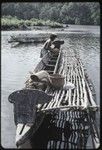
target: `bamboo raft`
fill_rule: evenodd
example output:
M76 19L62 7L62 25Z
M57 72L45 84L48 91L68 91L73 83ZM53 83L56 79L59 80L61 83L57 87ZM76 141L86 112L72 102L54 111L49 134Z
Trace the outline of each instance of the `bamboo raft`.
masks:
M63 148L67 149L69 148L73 149L82 148L80 149L89 148L98 148L100 144L99 137L99 135L97 127L95 120L96 111L98 111L100 107L96 104L95 99L95 92L91 82L90 81L82 63L80 59L76 56L74 52L73 53L69 51L65 51L61 54L59 68L54 72L61 74L62 74L66 77L65 80L65 85L69 82L71 82L75 85L75 89L63 90L57 90L49 89L47 92L53 95L53 99L48 103L50 104L45 104L41 107L40 111L50 113L52 113L53 119L52 118L49 124L52 129L51 124L52 123L56 124L54 126L56 129L57 133L56 132L52 130L53 134L54 132L55 134L52 139L50 136L46 145L48 150L49 149L53 148L55 149L59 149ZM56 138L56 133L58 137L59 134L59 139L57 136Z
M65 76L65 84L67 84L69 82L73 83L75 85L75 89L70 90L72 89L65 90L61 89L61 90L50 89L46 92L52 94L54 97L48 105L43 105L40 111L48 111L58 109L64 110L75 109L73 110L78 109L76 110L80 109L82 110L86 109L90 109L93 111L94 111L98 110L99 106L96 104L95 99L95 93L92 85L89 81L87 74L86 74L82 63L80 59L75 56L71 51L70 55L69 53L65 51L62 55L60 59L63 59L61 60L60 61L58 70L55 70L54 73L56 73L61 74Z
M39 134L42 127L41 127L35 132L33 132L34 134L29 140L30 144L32 148L37 148L58 149L67 149L69 148L74 149L81 148L79 149L91 148L95 148L99 147L100 143L99 139L100 139L95 119L96 114L100 107L96 104L95 99L95 92L91 82L90 81L87 75L83 65L81 61L76 55L76 54L68 49L69 50L60 51L58 57L53 57L49 59L48 54L45 56L37 66L34 71L37 72L41 70L46 70L49 74L53 74L56 73L61 74L65 76L65 85L69 83L70 82L74 84L76 88L72 89L55 89L51 87L47 88L45 91L45 93L53 95L53 96L52 100L48 103L41 105L37 111L38 115L40 112L42 119L43 117L43 123L44 121L44 117L45 119L51 114L51 118L46 121L42 125L40 125L46 127L44 126L48 125L44 131L44 140L40 146L40 140L37 145L37 135ZM47 131L48 135L46 137L45 134ZM25 147L26 149L27 145L27 143ZM24 145L20 147L23 148ZM40 134L41 138L42 134ZM52 134L53 131L53 136Z
M44 104L38 111L47 113L46 118L50 113L53 117L47 121L47 124L49 124L48 128L46 129L44 133L39 133L40 129L38 130L36 134L39 134L41 139L41 134L45 134L47 132L48 134L46 139L46 135L44 138L43 144L38 143L38 145L35 144L34 147L38 148L43 147L41 148L54 149L77 149L94 148L98 148L100 145L100 140L99 133L95 119L97 111L99 110L99 106L96 104L95 99L95 92L91 82L90 81L87 75L83 65L80 59L76 56L74 52L73 52L69 50L67 51L63 51L63 54L61 51L59 62L59 67L55 70L54 74L55 73L63 74L66 78L65 79L65 84L69 82L71 82L75 85L75 89L63 90L64 89L59 90L51 89L53 88L47 89L47 91L46 92L51 94L54 96L52 100L47 104ZM37 142L36 137L37 139L36 135L31 139L32 143L35 141ZM45 120L45 124L44 127L46 125L46 121Z

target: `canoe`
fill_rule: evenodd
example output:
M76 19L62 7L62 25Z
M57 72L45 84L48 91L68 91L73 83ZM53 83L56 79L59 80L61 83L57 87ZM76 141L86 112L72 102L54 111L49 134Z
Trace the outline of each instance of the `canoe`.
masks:
M21 135L18 146L20 148L31 148L33 147L31 141L35 142L36 143L38 141L37 146L38 144L38 148L42 148L46 140L46 138L48 138L44 148L49 149L64 149L62 148L71 149L77 149L94 148L94 149L98 147L100 143L99 138L99 136L95 119L96 112L98 111L99 107L96 103L95 100L95 96L92 91L93 91L91 83L87 76L82 63L80 59L74 55L74 53L69 49L62 53L61 51L60 51L58 56L51 56L50 53L46 54L42 59L34 70L36 72L43 70L46 70L49 74L53 74L57 73L61 74L65 76L65 83L69 83L70 82L74 84L76 88L72 89L56 89L56 90L51 88L49 89L45 89L45 93L50 94L54 96L49 103L45 103L44 105L41 105L37 111L37 115L35 123L31 127L26 126L19 124L18 126L17 137L19 134L19 129L21 125L21 128L24 132L24 137L21 132ZM46 125L47 131L47 135L45 134L46 130L42 129L44 130L43 134L41 133L40 132L40 136L37 140L37 135L39 131L39 129L42 125L44 123L44 128ZM46 117L45 112L50 114L54 117L47 122L47 124L43 122ZM40 147L40 143L39 138L44 139L43 143ZM34 138L32 138L33 136L34 134ZM42 137L44 134L44 138ZM30 123L29 126L31 125ZM16 143L17 145L17 140Z
M16 145L20 145L21 144L25 141L28 136L29 138L29 133L31 136L32 128L33 127L35 131L39 126L40 122L39 123L38 125L38 121L37 117L36 108L37 104L43 104L50 101L52 98L52 96L51 95L47 95L44 91L36 89L21 89L23 90L19 90L14 92L9 95L9 101L14 104L14 115L15 123L17 128L16 129ZM34 125L34 127L32 126Z
M48 98L50 101L52 97L53 96L46 94L46 90L48 89L45 89L45 92L41 90L35 89L30 89L25 87L24 89L16 91L10 94L8 98L9 101L14 104L14 116L16 127L16 137L15 142L17 147L20 148L24 147L29 140L32 135L37 131L43 121L45 115L43 112L37 111L36 113L36 107L38 103L34 103L38 100L37 99L40 101L39 99L43 100L45 102L41 102L41 104L46 103ZM51 74L55 73L58 68L58 64L61 54L61 50L57 56L53 56L49 53L48 53L43 57L34 70L35 74L36 73L42 70L46 70L49 74ZM35 112L30 110L34 110L35 108ZM28 116L27 114L28 112Z
M18 43L21 44L26 43L24 44L29 43L42 43L46 41L46 37L38 35L39 36L34 37L34 35L12 35L8 41L10 43L20 42Z

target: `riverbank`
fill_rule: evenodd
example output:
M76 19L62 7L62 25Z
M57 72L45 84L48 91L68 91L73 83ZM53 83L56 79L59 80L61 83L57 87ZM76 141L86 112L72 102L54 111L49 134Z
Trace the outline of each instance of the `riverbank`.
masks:
M5 16L4 15L1 19L1 30L26 30L37 29L41 30L43 28L62 28L64 27L63 24L61 24L57 22L53 22L49 20L45 21L41 19L37 19L33 18L29 20L18 19L17 17Z

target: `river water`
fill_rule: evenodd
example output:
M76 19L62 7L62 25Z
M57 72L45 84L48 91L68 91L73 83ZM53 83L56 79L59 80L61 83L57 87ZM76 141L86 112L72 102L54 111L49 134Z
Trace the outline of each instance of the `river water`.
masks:
M8 97L10 93L16 90L20 89L24 87L24 83L28 77L29 75L29 71L33 71L35 67L40 60L39 55L40 57L40 51L42 47L43 44L26 44L20 45L16 47L12 47L12 44L7 42L12 34L32 34L35 36L40 33L40 34L44 34L57 33L58 37L59 38L64 40L65 42L62 48L64 49L69 48L76 51L79 55L81 59L87 70L87 72L94 85L96 93L96 101L99 106L100 104L100 27L98 26L80 26L70 25L69 28L63 29L50 29L44 30L20 31L2 31L1 34L1 143L4 148L16 148L15 143L15 127L13 115L13 106L12 104L8 102ZM98 115L98 120L100 119ZM99 125L99 120L97 124Z

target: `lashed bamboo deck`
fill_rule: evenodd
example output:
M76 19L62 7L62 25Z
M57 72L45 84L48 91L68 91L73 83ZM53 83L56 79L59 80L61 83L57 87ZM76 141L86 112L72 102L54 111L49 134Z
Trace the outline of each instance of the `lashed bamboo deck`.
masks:
M49 149L53 148L54 149L69 149L67 148L75 149L79 148L83 149L88 148L96 148L100 145L98 129L95 120L96 111L97 111L99 107L97 105L95 101L95 95L93 87L89 81L89 80L86 73L82 63L80 59L76 56L74 52L73 52L68 49L67 51L63 51L63 53L61 53L61 57L59 57L58 61L60 62L58 68L55 67L55 69L53 73L57 73L62 74L65 76L65 85L69 82L71 82L75 85L75 89L62 90L56 90L51 88L46 91L54 96L52 100L47 104L45 104L41 107L40 111L51 113L53 117L52 118L49 122L50 126L48 128L52 133L53 131L53 135L47 139L48 141L46 146L48 150ZM47 134L51 135L51 132ZM54 124L54 129L53 127Z
M47 106L46 104L42 107L41 111L47 111L55 109L75 109L85 109L89 108L93 110L97 110L98 107L95 101L94 95L91 83L89 83L87 76L86 76L84 68L80 59L75 56L74 52L70 52L69 50L63 52L61 60L60 65L58 69L53 72L55 73L63 74L65 77L65 84L67 84L69 82L73 83L75 85L75 89L71 90L72 89L64 90L57 90L49 89L48 92L54 96L50 103Z

